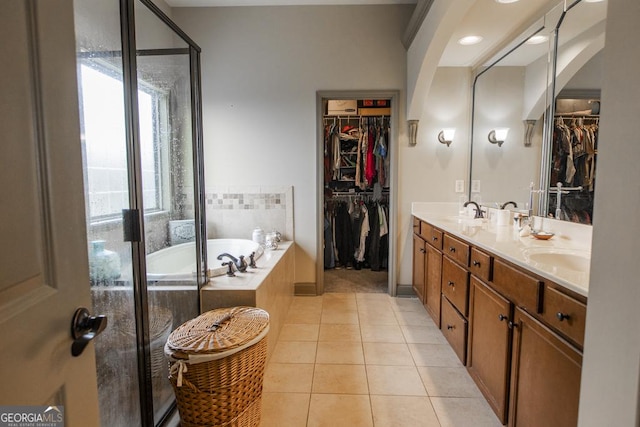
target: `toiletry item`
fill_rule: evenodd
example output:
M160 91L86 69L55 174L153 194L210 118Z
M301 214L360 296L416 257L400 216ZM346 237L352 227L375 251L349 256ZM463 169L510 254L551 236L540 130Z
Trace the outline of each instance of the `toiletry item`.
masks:
M529 225L527 224L520 230L519 235L521 237L526 237L530 235L531 233L531 229Z
M90 279L94 282L112 281L120 277L121 273L121 268L120 257L116 252L105 249L105 240L97 240L95 241L91 241L91 249L89 255L89 267Z
M273 250L277 249L278 247L278 243L280 239L278 237L276 232L271 232L266 234L265 239L265 245L266 249Z
M502 209L504 210L498 210L497 213L497 225L500 226L504 226L509 225L509 223L511 216L511 211L506 209Z
M252 240L257 243L263 246L265 245L265 234L263 230L259 227L256 227L253 231L252 236Z

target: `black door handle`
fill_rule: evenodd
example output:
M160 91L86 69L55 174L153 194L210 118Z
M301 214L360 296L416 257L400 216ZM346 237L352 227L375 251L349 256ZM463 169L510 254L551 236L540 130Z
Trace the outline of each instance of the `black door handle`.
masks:
M72 319L71 328L71 334L74 341L71 350L72 356L77 357L83 352L88 343L103 331L107 325L107 317L103 315L97 316L90 316L89 312L86 308L82 307L76 310Z

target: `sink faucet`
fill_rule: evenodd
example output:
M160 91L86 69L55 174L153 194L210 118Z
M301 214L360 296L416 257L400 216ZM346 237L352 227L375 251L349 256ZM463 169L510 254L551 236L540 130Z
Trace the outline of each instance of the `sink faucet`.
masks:
M483 215L483 213L480 207L477 202L473 201L468 201L464 203L463 207L466 207L471 204L475 205L475 210L476 212L474 218L484 218Z
M233 263L236 267L239 272L245 272L247 269L248 265L245 259L244 255L240 255L239 258L235 258L235 257L227 253L223 253L217 256L217 260L221 260L225 257L228 257Z
M513 201L509 201L504 203L500 206L501 211L502 210L504 210L506 206L511 205L509 204L513 205L514 208L518 208L517 203Z

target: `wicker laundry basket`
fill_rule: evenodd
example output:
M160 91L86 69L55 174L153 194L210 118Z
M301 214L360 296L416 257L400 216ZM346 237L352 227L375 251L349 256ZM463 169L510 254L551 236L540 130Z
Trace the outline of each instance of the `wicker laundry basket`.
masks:
M259 426L260 422L263 378L267 352L267 335L269 327L269 314L261 309L250 307L235 307L209 311L183 324L170 334L164 350L169 359L170 380L175 393L182 427L223 426Z

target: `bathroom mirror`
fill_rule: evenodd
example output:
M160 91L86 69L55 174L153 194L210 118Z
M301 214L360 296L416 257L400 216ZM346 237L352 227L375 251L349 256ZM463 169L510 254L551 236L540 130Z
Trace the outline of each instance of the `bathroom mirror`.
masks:
M470 179L470 199L491 207L499 206L508 201L516 202L518 209L528 209L530 182L537 187L540 180L540 168L543 152L543 133L547 100L547 76L550 42L553 38L554 26L548 24L549 18L543 17L531 26L488 62L476 75L473 87L473 110ZM508 129L506 137L499 134L501 129Z
M604 27L606 12L606 2L583 1L561 2L489 61L476 74L473 90L473 108L469 198L491 207L513 200L522 209L528 209L531 182L539 193L534 194L532 210L539 215L556 215L556 200L555 180L567 170L552 172L554 160L557 168L559 163L569 157L556 146L556 156L553 152L554 129L558 114L586 112L585 103L599 113L599 95L602 60L599 53L604 45ZM561 218L586 223L591 221L594 182L592 178L586 187L590 190L565 190L581 186L573 184L579 181L563 180ZM500 128L510 128L506 137L501 143L490 143L489 134ZM595 176L595 161L579 166L584 177L587 170L592 172L589 177ZM591 124L594 118L583 117L582 124Z
M549 151L547 155L543 191L540 201L540 213L559 219L586 224L592 224L594 195L596 183L596 170L600 105L600 94L603 66L602 51L605 42L606 2L583 0L569 5L556 32L556 45L554 51L553 74L553 98L548 124Z

